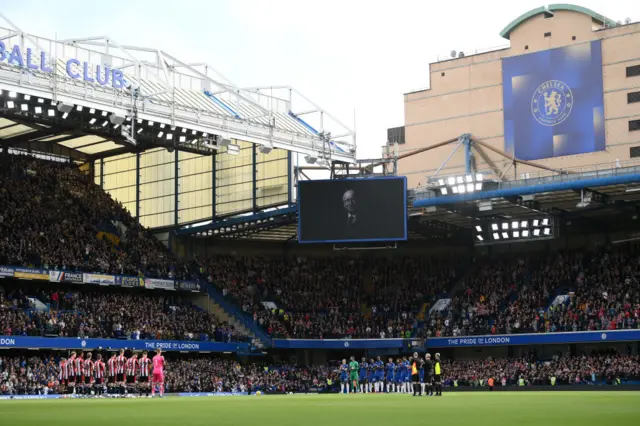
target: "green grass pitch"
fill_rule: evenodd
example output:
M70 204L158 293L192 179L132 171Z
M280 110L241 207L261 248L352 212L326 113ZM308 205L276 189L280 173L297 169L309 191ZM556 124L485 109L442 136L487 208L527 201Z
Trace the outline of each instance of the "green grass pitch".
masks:
M304 395L182 398L178 397L161 399L87 400L40 400L0 401L0 425L15 426L69 426L134 425L177 426L205 425L209 426L244 425L277 426L364 425L368 426L423 425L445 426L452 425L492 426L503 425L623 426L640 425L640 392L594 392L541 392L447 393L441 398L414 397L407 395Z

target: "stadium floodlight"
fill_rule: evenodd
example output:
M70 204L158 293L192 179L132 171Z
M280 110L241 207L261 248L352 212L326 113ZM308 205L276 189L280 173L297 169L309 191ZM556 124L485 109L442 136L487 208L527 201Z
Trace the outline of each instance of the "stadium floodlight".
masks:
M528 226L528 221L524 220L520 223L521 228L527 228Z
M465 185L463 184L458 185L458 191L460 194L464 194L466 191Z
M127 122L130 122L131 120L131 116L127 116L126 119Z
M44 103L44 99L42 98L38 98L38 103L42 104Z
M477 182L482 182L484 177L483 174L479 173L477 173L475 177Z
M491 226L493 231L497 231L499 228L498 224L494 223Z
M513 221L511 224L512 229L518 229L519 227L519 222L517 221Z
M119 128L120 126L120 124L115 124L113 128L115 130Z
M541 222L537 219L534 219L533 221L533 225L534 227L538 227L540 223Z
M544 226L548 226L549 224L549 220L548 218L544 218L542 221L542 225Z
M63 119L66 119L68 117L69 113L64 113L62 116Z
M14 101L7 101L7 108L13 109L15 106L15 105Z
M551 235L551 229L549 228L544 228L544 232L543 230L544 235L549 236L547 235Z
M478 232L482 232L482 227L478 225L476 225L475 228L477 231Z
M47 114L50 117L54 117L55 115L55 110L53 109L48 109Z
M540 234L540 229L534 229L533 231L533 235L535 236L539 236Z
M170 129L172 130L170 131L175 131L176 129L175 125L174 127L173 125Z
M270 153L271 152L273 148L270 146L260 146L258 149L259 152L266 155ZM442 188L443 192L444 191L443 195L447 195L446 194L446 188Z
M203 137L206 137L204 138L208 137L208 133L204 132L203 135Z
M155 123L153 121L149 120L148 123L149 126L154 126Z
M137 119L137 124L142 124L143 120L141 119Z
M115 125L117 124L118 125L123 124L125 120L125 117L120 116L116 115L118 114L112 113L109 117L110 122Z
M42 112L42 107L38 106L37 105L34 109L34 110L36 114L41 114Z
M441 190L441 195L448 195L448 192L446 187L442 187Z
M478 182L476 183L475 184L475 189L476 191L480 191L482 190L482 186L483 184L479 182Z
M186 137L184 136L180 136L179 141L179 142L183 143L186 142Z
M163 123L161 123L159 127L162 129L166 128L165 127L165 124Z
M196 135L197 133L197 131L196 130L192 130L192 135Z
M457 194L458 193L458 189L457 186L453 186L451 187L452 191L453 194Z
M172 133L168 133L166 138L167 140L171 140L173 139L173 135Z
M455 185L456 181L455 177L449 177L447 180L447 184L451 186Z
M79 105L77 105L76 108L77 111L80 112L83 110L83 106Z
M229 144L227 147L227 153L231 154L232 155L238 155L240 152L240 146L235 144Z
M105 117L108 115L108 112L106 111L102 111L101 114L104 118Z
M509 237L509 236L508 232L502 232L502 234L501 235L503 239L508 239Z
M136 133L139 134L144 130L141 128L139 128Z
M95 108L90 108L89 113L91 114L95 114Z
M502 230L508 230L509 228L509 224L505 222L501 225Z
M164 133L165 132L161 131L157 134L158 139L159 138L163 137Z
M186 128L182 128L182 131L180 132L185 133L187 132L187 129Z
M531 232L527 229L526 229L522 231L522 237L529 237L529 233Z
M439 178L438 183L440 186L444 186L445 184L445 183L444 179L440 179Z
M28 104L21 104L21 110L24 111L28 111Z
M466 186L466 191L470 193L474 191L474 184L472 183L468 183Z
M58 103L56 107L57 107L58 111L65 113L68 113L72 111L73 109L73 105L71 104L66 104L62 102L61 102L59 103ZM56 105L54 102L52 105Z
M493 233L493 237L495 240L499 240L500 238L499 234L497 233Z
M17 97L17 93L14 91L10 91L9 93L9 97L11 98L15 98Z
M468 183L472 183L473 181L473 176L471 175L466 175L465 177L465 181Z
M106 120L102 123L102 127L106 127L109 123L109 122L110 121Z
M305 155L304 158L305 162L309 164L315 164L318 158L312 155Z
M96 118L92 118L89 122L91 125L95 124L96 120L97 122Z
M462 176L458 176L456 177L456 181L458 184L462 184L464 181Z
M520 232L518 231L513 231L512 236L513 234L513 238L519 238L520 236Z
M24 100L25 100L29 101L31 98L31 96L29 95L24 95Z
M480 241L484 241L484 239L482 235L476 235L477 239Z

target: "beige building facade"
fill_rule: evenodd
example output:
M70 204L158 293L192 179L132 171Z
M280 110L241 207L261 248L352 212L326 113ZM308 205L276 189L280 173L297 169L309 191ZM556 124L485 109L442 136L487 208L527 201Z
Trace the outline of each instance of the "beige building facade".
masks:
M640 161L640 151L636 159L634 147L640 147L640 23L618 24L588 9L564 4L535 9L517 18L504 29L501 35L510 41L510 48L430 64L430 89L404 94L405 113L404 142L397 147L402 155L467 133L499 151L505 152L502 63L505 58L601 40L602 50L602 72L606 149L602 151L540 159L533 162L556 169L605 169ZM465 150L461 147L451 155L456 144L452 143L399 160L398 167L399 174L407 176L409 188L423 187L439 168L438 176L459 175L465 173ZM475 169L494 179L520 179L550 173L532 166L521 164L514 167L513 160L484 147L482 156L472 150Z

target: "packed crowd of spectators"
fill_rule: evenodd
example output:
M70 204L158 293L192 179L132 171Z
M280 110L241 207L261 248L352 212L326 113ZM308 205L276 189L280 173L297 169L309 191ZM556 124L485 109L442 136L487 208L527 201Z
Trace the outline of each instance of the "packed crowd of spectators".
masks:
M460 266L452 259L435 259L411 257L385 258L351 258L345 257L309 258L300 256L271 258L220 256L203 261L209 281L215 285L227 296L273 336L299 338L372 338L413 337L421 335L423 328L419 318L423 305L427 308L443 294L455 279Z
M169 277L187 274L185 266L177 262L160 242L149 234L123 207L92 181L92 177L81 172L75 165L46 161L27 156L12 156L10 167L0 173L0 265L41 267L47 269L66 270L136 275L143 273L148 276ZM107 232L117 236L117 240L103 237Z
M594 252L582 251L566 253L560 252L529 257L507 256L478 260L474 268L465 278L462 294L454 298L450 308L442 312L433 312L428 321L428 336L459 336L463 335L561 332L599 330L635 329L640 327L640 246L630 244L612 247L603 247ZM553 303L557 296L566 296L558 304Z
M167 373L167 391L172 392L236 392L255 391L259 390L270 393L299 392L307 392L313 389L321 391L328 387L328 379L336 382L337 375L335 367L323 366L301 367L294 364L281 364L252 363L244 365L236 361L206 357L208 358L177 359L171 363Z
M519 386L521 378L523 386L534 385L547 385L612 384L621 384L631 380L635 381L640 380L640 357L631 355L620 355L613 353L605 353L588 356L565 356L555 355L552 360L542 361L527 358L511 359L492 359L469 361L448 361L443 362L444 380L446 386L487 386L489 378L493 378L497 386Z
M203 341L212 340L224 342L233 341L245 338L230 325L219 320L214 316L194 306L187 300L183 300L175 294L137 291L118 292L91 286L79 287L36 288L32 286L14 285L7 282L0 289L0 334L4 335L114 338L158 340L196 340ZM37 309L27 295L45 304L49 309Z

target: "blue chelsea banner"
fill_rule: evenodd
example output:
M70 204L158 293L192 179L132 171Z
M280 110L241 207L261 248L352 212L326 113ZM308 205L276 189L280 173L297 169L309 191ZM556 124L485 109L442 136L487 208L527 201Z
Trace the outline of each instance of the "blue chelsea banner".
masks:
M506 58L502 60L505 151L519 159L532 160L592 152L605 150L605 131L603 97L603 84L601 40L524 55Z

